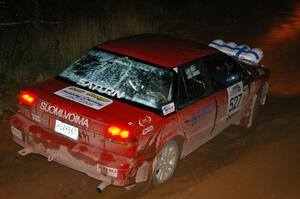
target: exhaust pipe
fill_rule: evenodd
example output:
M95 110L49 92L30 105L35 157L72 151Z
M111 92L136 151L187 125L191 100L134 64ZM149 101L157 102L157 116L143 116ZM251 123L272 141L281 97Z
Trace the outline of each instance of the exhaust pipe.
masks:
M98 193L102 193L106 187L110 185L110 183L106 182L102 181L104 182L102 182L97 186L96 190Z

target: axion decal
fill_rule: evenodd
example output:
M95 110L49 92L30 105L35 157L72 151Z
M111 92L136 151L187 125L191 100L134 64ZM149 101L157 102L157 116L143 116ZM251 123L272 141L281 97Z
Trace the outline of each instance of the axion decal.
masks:
M116 96L118 98L123 98L121 97L125 96L125 92L122 92L118 91L108 88L102 86L98 84L84 79L80 79L78 83L77 81L77 84L83 86L83 87L87 87L91 90L94 90L100 93L103 93L108 95L111 96L115 97Z
M80 125L83 126L88 127L88 119L80 116L74 113L72 113L45 102L41 102L40 107L40 109L51 114L69 121Z
M242 104L243 90L243 83L241 82L239 82L235 84L234 85L227 88L228 96L228 104L227 115L230 116L240 110Z

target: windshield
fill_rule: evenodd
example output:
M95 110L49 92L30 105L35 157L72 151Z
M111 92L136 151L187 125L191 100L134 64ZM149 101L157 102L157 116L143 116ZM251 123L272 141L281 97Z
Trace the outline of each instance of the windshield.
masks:
M124 99L148 106L156 109L160 109L164 105L172 101L172 89L173 75L171 71L166 70L130 59L128 57L124 57L94 49L92 49L60 74L58 75L79 85L98 92L117 98Z

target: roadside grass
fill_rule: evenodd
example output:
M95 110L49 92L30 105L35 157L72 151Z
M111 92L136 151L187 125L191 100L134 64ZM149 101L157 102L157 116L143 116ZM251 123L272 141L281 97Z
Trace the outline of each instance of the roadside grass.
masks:
M152 22L147 16L139 17L134 13L127 15L118 13L109 19L102 20L100 19L77 18L76 20L63 22L57 25L45 25L39 24L23 25L7 28L0 32L0 41L1 45L0 52L0 119L6 119L17 110L17 95L22 88L28 85L43 81L54 76L62 70L83 53L97 44L107 40L117 38L122 36L150 32L155 32L155 28Z
M143 33L163 33L175 35L203 42L208 42L221 36L224 39L230 41L239 38L247 39L245 32L252 32L252 27L257 26L255 21L251 20L254 16L266 22L268 18L264 16L263 8L269 7L269 4L255 4L251 3L251 7L247 8L247 15L244 14L244 9L236 10L227 6L227 2L214 1L188 2L184 2L181 4L171 4L167 2L162 2L158 7L152 2L144 3L135 3L135 1L121 1L116 4L110 4L107 0L107 6L102 9L95 7L95 9L85 15L90 17L72 17L79 13L74 12L71 19L63 18L61 22L57 24L29 24L10 26L0 26L0 118L6 118L16 111L17 99L18 92L25 86L39 82L54 76L62 70L83 53L98 43L124 36ZM239 1L235 2L236 7L243 7L245 2ZM274 12L281 7L275 5Z

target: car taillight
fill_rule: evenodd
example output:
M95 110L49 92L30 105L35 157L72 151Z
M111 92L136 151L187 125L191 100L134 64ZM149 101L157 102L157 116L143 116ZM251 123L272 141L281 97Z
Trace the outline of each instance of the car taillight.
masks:
M19 94L19 100L21 104L29 105L29 106L33 104L36 98L36 96L31 93L23 91Z
M127 142L133 142L135 141L134 138L131 133L130 130L124 127L116 125L111 125L106 129L105 134L106 138L111 139L116 141Z

